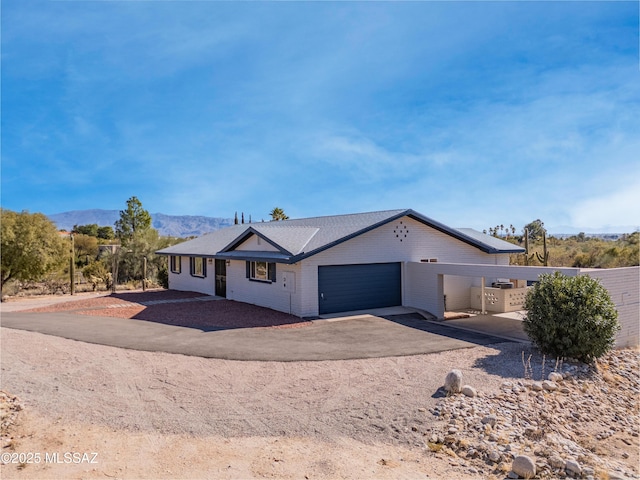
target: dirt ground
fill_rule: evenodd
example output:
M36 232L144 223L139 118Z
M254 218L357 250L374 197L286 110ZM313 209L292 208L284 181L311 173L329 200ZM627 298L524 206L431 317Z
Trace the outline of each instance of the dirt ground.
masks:
M123 478L327 478L488 478L458 458L430 451L426 442L410 431L416 425L427 436L434 419L429 410L437 404L445 376L453 367L462 370L465 381L483 393L498 391L503 381L522 379L523 371L520 359L523 345L503 344L425 355L359 360L307 362L242 362L128 350L79 342L31 332L1 328L1 388L6 394L2 403L2 478L30 479Z
M425 454L424 445L403 444L402 438L394 438L392 424L407 423L409 416L422 423L429 421L428 407L448 370L455 366L464 370L480 385L483 374L472 374L471 366L474 356L496 354L494 349L481 348L461 362L459 351L427 356L324 362L269 363L265 362L238 362L159 353L139 352L83 343L30 332L2 329L2 389L20 397L24 406L13 434L13 452L96 452L98 464L28 464L20 471L17 465L3 466L3 478L164 478L305 478L413 478L426 475L441 479L450 468L446 459L438 460ZM488 380L495 385L503 379L498 377Z

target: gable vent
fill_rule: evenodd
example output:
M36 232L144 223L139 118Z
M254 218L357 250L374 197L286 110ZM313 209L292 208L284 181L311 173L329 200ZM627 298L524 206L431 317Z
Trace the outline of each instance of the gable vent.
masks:
M406 225L401 221L394 227L393 234L397 240L401 242L405 241L407 238L409 233L409 229L407 225Z

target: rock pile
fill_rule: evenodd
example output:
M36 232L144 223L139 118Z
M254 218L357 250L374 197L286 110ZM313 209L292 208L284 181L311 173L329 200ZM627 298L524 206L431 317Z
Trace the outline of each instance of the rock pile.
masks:
M0 391L0 448L5 448L10 445L11 445L12 441L9 431L11 426L16 422L18 414L22 410L22 406L18 398L3 391Z
M637 459L615 450L613 440L629 446L628 450L637 452L640 431L639 400L640 396L639 351L624 350L613 352L599 361L595 368L582 364L566 364L542 381L525 380L503 383L499 393L484 394L480 389L472 395L449 393L430 411L438 420L430 433L425 434L428 448L434 451L442 451L464 461L459 464L467 467L469 473L490 472L494 475L512 478L578 478L592 479L605 478L639 478Z

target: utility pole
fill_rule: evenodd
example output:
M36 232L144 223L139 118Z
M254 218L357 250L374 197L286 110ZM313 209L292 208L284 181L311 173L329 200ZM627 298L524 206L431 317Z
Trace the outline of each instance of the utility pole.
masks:
M147 256L143 257L143 272L142 287L143 291L146 291L146 287L147 269Z
M70 252L70 294L73 296L75 293L75 255L74 240L73 233L71 233L70 236L71 249Z
M119 260L118 256L119 246L113 244L112 249L112 283L111 288L112 294L116 294L116 285L118 273L118 260Z

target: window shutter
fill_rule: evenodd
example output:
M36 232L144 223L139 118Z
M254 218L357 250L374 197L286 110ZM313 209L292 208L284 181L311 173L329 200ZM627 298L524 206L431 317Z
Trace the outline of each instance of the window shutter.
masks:
M250 278L251 276L251 263L250 261L246 261L246 278Z
M276 263L269 263L268 268L270 278L269 278L271 282L276 282Z

